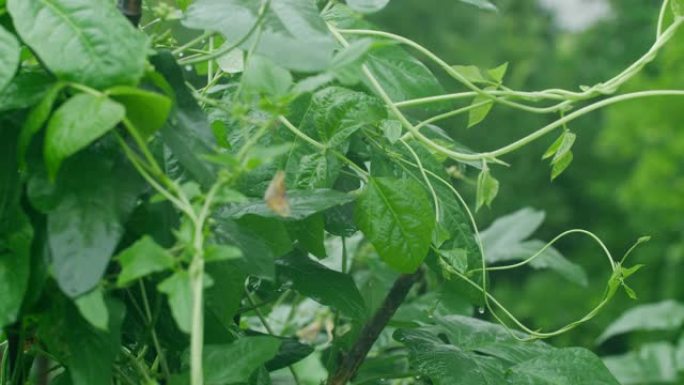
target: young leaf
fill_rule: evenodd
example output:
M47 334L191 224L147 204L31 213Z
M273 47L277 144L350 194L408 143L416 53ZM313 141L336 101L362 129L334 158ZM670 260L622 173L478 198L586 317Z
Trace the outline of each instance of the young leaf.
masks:
M167 270L172 268L175 264L174 258L166 250L155 243L153 239L149 236L145 236L122 252L116 257L121 265L122 270L117 279L117 286L123 287L143 277L153 273Z
M388 4L390 0L347 0L347 3L350 8L356 11L363 13L372 13L377 12L383 9Z
M61 106L53 115L49 122L46 130L44 154L48 175L54 180L62 162L67 158L84 148L116 126L125 117L125 108L121 105L104 96L95 96L90 94L82 93L73 97Z
M508 63L507 62L502 64L497 67L487 70L487 74L497 83L501 83L502 82L504 77L507 72L508 67Z
M101 89L116 85L136 85L143 74L148 44L146 37L122 16L112 1L106 0L8 0L7 7L19 36L28 44L50 71L65 81L72 81Z
M554 158L554 162L552 166L551 176L551 180L553 180L559 176L571 163L573 159L573 153L569 150L562 155L562 156L558 158Z
M126 108L126 117L145 139L152 135L162 128L168 118L172 104L169 98L160 94L128 86L119 86L108 89L106 92L112 99L118 102Z
M366 307L363 299L351 276L329 269L305 256L295 254L282 259L278 260L277 265L282 274L292 280L293 288L302 294L322 304L338 310L343 314L354 319L361 320L366 317Z
M157 288L160 292L167 295L170 308L177 325L179 329L190 334L192 322L192 295L190 277L188 271L182 271L178 271L160 283Z
M460 65L455 65L451 68L464 78L472 83L487 84L491 82L483 75L481 71L477 66L471 65L462 66Z
M104 331L108 330L109 316L108 310L104 298L102 288L96 288L90 292L82 295L75 299L75 303L80 313L90 324L96 328Z
M389 141L393 144L397 142L400 138L402 134L402 125L400 121L394 120L383 120L380 127L385 137Z
M480 173L477 180L476 206L476 210L479 210L483 205L487 205L489 207L498 194L499 188L499 183L490 173L489 169L485 168Z
M15 36L0 26L0 91L6 87L14 76L20 61L20 46Z
M474 98L471 106L475 106L469 111L468 120L468 128L472 127L478 124L484 120L487 116L491 110L493 106L493 101L485 96L480 95Z
M419 183L412 179L405 179L401 180L387 177L370 178L365 190L357 202L356 213L356 221L359 228L373 245L382 259L395 270L406 273L413 272L420 266L427 254L431 241L433 229L435 225L434 211L425 191Z

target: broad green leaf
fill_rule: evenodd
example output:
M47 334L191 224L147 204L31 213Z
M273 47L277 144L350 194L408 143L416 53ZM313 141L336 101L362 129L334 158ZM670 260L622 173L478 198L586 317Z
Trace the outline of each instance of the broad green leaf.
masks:
M125 107L126 113L126 117L144 138L148 138L162 128L168 118L172 105L171 100L166 96L156 93L128 86L118 86L108 89L106 92L111 98Z
M217 58L216 61L220 68L225 72L231 74L235 74L242 73L245 68L245 60L244 58L245 54L243 50L238 48L236 48L223 55ZM218 50L222 49L226 46L231 46L227 43Z
M271 250L273 256L278 257L282 256L292 251L293 245L284 222L275 218L264 217L256 215L246 215L237 219L237 223L243 228L255 234L263 235L263 241Z
M51 113L56 100L64 86L62 83L55 83L49 90L42 99L29 113L22 127L18 145L18 158L22 168L26 168L25 156L32 139L43 127L47 121Z
M323 259L327 257L325 246L325 236L324 227L325 223L323 214L317 213L300 221L292 222L288 228L288 230L292 236L292 238L297 240L299 248L310 253L319 259Z
M164 51L152 57L151 61L157 71L164 76L175 92L175 100L174 107L165 126L161 130L162 139L182 168L203 186L210 186L216 179L215 167L204 159L204 156L213 153L216 146L216 141L206 116L204 112L188 89L181 69L170 52Z
M676 355L675 348L667 342L657 342L643 345L635 351L631 351L622 355L602 357L603 362L622 385L654 384L677 383L678 378L678 368L681 368L676 361Z
M281 344L278 352L275 357L274 357L265 364L265 368L269 371L274 371L289 366L302 360L314 352L314 347L299 342L297 338L280 338Z
M6 87L14 76L20 62L20 46L15 36L1 26L0 27L0 91Z
M290 213L287 219L299 220L321 211L350 202L354 200L354 196L350 194L328 189L319 189L315 190L295 190L287 192L287 198L290 208ZM239 218L249 214L273 218L281 218L278 214L268 207L265 201L261 200L255 200L248 203L235 205L224 209L220 215L224 217Z
M671 9L673 13L676 17L680 17L684 16L684 2L681 0L672 0L670 3Z
M553 156L551 164L555 164L564 156L570 151L576 139L576 134L573 133L567 130L565 130L561 136L549 147L543 155L541 159L546 159Z
M241 259L237 260L229 260L216 262L206 265L206 273L212 277L216 277L212 286L205 289L205 302L206 312L211 314L225 327L233 326L235 315L240 308L245 288L245 281L247 274L243 266L245 262Z
M53 78L46 74L41 72L28 72L22 73L20 72L4 89L0 89L0 112L2 111L27 108L32 106L40 101L48 91L54 82Z
M573 152L568 150L565 154L558 158L554 158L554 163L552 164L551 179L553 180L559 176L571 163L573 159Z
M415 271L421 264L426 256L431 242L432 232L435 225L434 211L426 193L420 184L412 179L406 179L402 180L384 177L370 179L365 190L357 202L356 213L356 221L360 229L373 245L382 259L395 270L406 273Z
M277 265L280 272L292 280L293 288L302 294L322 304L338 310L343 314L354 319L364 319L366 315L366 307L363 299L351 276L329 269L304 255L294 254L277 261Z
M239 266L247 273L253 276L273 280L275 277L275 258L273 252L266 239L269 235L262 232L255 232L239 224L221 213L217 213L215 217L217 222L214 234L217 243L234 245L241 249L245 258L231 261ZM211 264L210 267L217 264Z
M508 69L508 64L507 62L502 64L497 67L487 70L487 74L497 83L501 83Z
M167 295L170 308L177 325L179 329L190 334L192 322L192 296L190 276L187 271L182 270L175 273L160 283L157 287L159 291Z
M508 250L514 245L518 244L527 239L540 227L545 218L545 213L528 207L498 218L486 229L482 231L480 235L486 251L486 258L489 263L494 263L510 259Z
M52 258L53 273L61 289L70 297L76 297L93 289L104 273L111 257L124 232L124 223L133 210L144 185L134 169L130 165L118 152L97 150L81 153L66 162L57 180L58 190L52 198L52 205L44 207L48 212L47 224L49 245ZM41 183L49 186L48 180Z
M480 173L477 180L476 209L478 210L485 205L489 207L498 194L499 190L499 182L493 177L488 169L483 169Z
M347 3L350 8L356 11L364 13L372 13L377 12L383 9L388 4L390 0L347 0Z
M23 302L28 286L31 267L31 244L33 236L33 230L27 216L16 206L12 211L4 213L0 211L0 222L9 221L12 225L12 229L4 229L0 225L0 328L15 321ZM4 168L4 163L0 168Z
M205 345L203 353L203 366L205 385L218 385L242 383L246 383L252 373L276 355L281 344L280 339L270 336L241 337L229 345Z
M332 153L328 151L310 153L310 146L302 144L296 145L287 157L286 170L289 174L293 176L293 181L287 184L293 187L291 188L305 190L321 188L331 188L338 177L342 168L341 161Z
M368 55L367 64L371 72L382 86L393 101L397 102L412 99L443 94L444 92L439 82L427 67L400 47L394 46L385 46L374 50ZM364 82L369 89L373 89L368 80L364 78Z
M465 249L457 248L458 249L444 250L438 250L439 253L447 263L457 271L461 273L465 273L468 268L468 260L467 253Z
M587 349L581 348L565 348L552 351L546 354L518 364L509 369L508 381L512 384L547 385L620 385L600 359Z
M67 383L73 385L106 384L112 382L114 362L121 352L121 328L126 312L126 308L121 302L112 299L106 300L107 312L109 314L108 331L97 329L88 323L79 313L76 307L60 298L52 301L49 309L45 310L40 320L38 335L60 362L65 365L70 379Z
M145 236L123 251L116 257L121 265L122 269L117 278L117 285L123 287L141 278L153 273L171 269L176 264L173 256L160 246L149 236Z
M684 305L672 300L661 301L663 302L641 305L633 308L622 314L619 318L609 325L597 340L599 344L616 335L637 331L661 331L678 330L684 323Z
M8 0L7 7L19 36L32 49L51 72L61 79L84 84L101 89L116 85L136 85L143 74L148 44L144 35L133 27L120 13L113 2L108 0Z
M248 93L264 94L276 97L284 96L292 86L293 82L293 78L289 71L276 64L277 62L265 57L258 55L252 55L249 60L242 78L243 89Z
M76 298L75 303L81 315L85 319L94 327L104 331L108 330L109 315L103 294L102 288L97 288Z
M90 144L116 126L125 117L125 110L123 106L104 96L95 96L83 93L74 96L57 109L50 120L46 130L44 154L48 175L54 180L61 165L64 160Z
M294 0L274 0L270 2L264 18L260 33L253 33L248 36L257 21L260 6L260 2L249 0L196 0L187 10L183 23L186 27L197 29L221 32L229 45L248 37L241 46L244 49L250 49L258 35L258 42L255 53L268 57L287 69L305 72L324 70L329 64L335 48L335 43L313 2Z

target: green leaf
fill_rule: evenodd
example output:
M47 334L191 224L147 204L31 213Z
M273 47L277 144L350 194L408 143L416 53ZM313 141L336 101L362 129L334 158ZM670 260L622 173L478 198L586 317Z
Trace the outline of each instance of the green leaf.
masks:
M664 342L657 342L643 345L636 350L622 355L603 357L603 362L622 385L654 384L677 383L678 378L678 365L675 359L676 352L674 347L668 343Z
M507 379L512 384L547 385L619 385L619 383L613 376L600 359L587 349L581 348L565 348L555 350L544 355L518 364L509 369L510 373Z
M471 106L478 106L473 108L469 111L468 120L468 128L472 127L478 124L484 120L488 115L494 105L493 100L483 95L477 95L473 100Z
M293 78L289 71L283 68L268 58L258 55L252 55L247 63L247 67L242 78L242 82L245 92L249 93L264 94L276 97L283 96L289 91L293 84Z
M15 36L1 26L0 27L0 91L6 87L14 76L20 62L20 46Z
M18 158L22 168L26 168L25 156L32 139L43 127L51 114L55 102L64 86L64 83L55 83L48 91L43 98L29 113L22 127L18 145Z
M292 222L288 229L293 237L291 238L298 240L298 246L303 250L310 253L319 259L323 259L327 257L325 246L325 234L324 229L325 223L323 214L318 213L306 218L300 221Z
M678 330L684 323L684 305L672 300L667 300L662 302L642 305L633 308L622 314L619 318L609 325L597 340L597 343L602 343L614 336L626 333L638 331L661 331Z
M485 84L491 83L491 81L485 77L479 67L472 65L460 66L462 65L453 65L451 68L467 80L472 83L476 83Z
M312 354L315 351L313 347L300 342L299 342L297 338L281 338L281 344L277 355L265 364L265 368L269 371L273 371L287 367L300 361Z
M571 163L573 159L573 154L571 151L567 151L564 155L559 158L554 158L554 162L552 166L551 179L553 180L559 176Z
M40 72L31 72L19 73L4 89L0 89L0 111L5 111L10 110L27 108L39 102L53 84L53 78L44 73Z
M335 47L335 43L313 2L294 0L274 0L270 2L262 24L261 33L253 33L240 47L246 50L250 48L259 35L255 53L269 58L285 68L296 71L309 72L322 70L329 66ZM258 19L260 3L250 0L196 0L187 10L183 23L188 28L221 32L229 44L236 43L248 35Z
M105 91L110 98L124 106L126 111L126 117L145 139L151 136L163 127L169 115L172 105L172 101L167 97L160 94L128 86L116 86Z
M242 258L243 255L241 250L235 246L225 245L210 245L206 248L204 258L205 262L210 262L227 261Z
M388 4L390 0L347 0L347 3L350 8L356 11L363 13L372 13L377 12L383 9Z
M136 204L138 196L143 188L142 181L126 159L122 158L118 152L104 151L86 151L74 157L65 163L57 181L58 189L49 207L44 207L48 212L47 224L49 245L52 256L53 273L61 289L70 297L76 297L93 289L104 273L111 256L124 233L124 224ZM41 183L50 185L48 180Z
M366 307L363 299L351 276L329 269L304 255L295 254L277 261L277 265L280 272L292 280L293 288L302 294L322 304L338 310L343 314L354 319L366 319Z
M169 270L174 267L175 263L173 256L160 246L149 236L145 236L122 252L116 257L123 268L117 278L117 286L123 287L141 278L153 273Z
M487 74L497 83L501 83L503 80L508 69L508 64L507 62L502 64L497 67L487 70Z
M65 383L73 385L107 384L112 380L114 362L121 352L121 326L126 313L126 308L121 302L112 299L106 300L107 312L109 314L108 331L97 329L90 325L79 313L75 307L61 298L52 301L50 309L45 311L40 319L38 334L41 341L46 343L49 351L57 356L58 360L66 366L66 372L71 379Z
M270 336L241 337L229 345L205 345L203 352L203 366L205 385L218 385L242 383L246 383L252 373L276 355L281 344L280 339Z
M432 232L435 225L434 211L426 193L420 184L412 179L406 179L402 180L384 177L370 179L365 190L357 202L356 213L356 221L360 229L373 245L382 259L395 270L406 273L415 271L421 264L426 256L431 242Z
M397 142L401 138L402 134L402 130L403 128L401 122L394 120L383 120L380 127L385 137L389 142L393 144Z
M354 200L354 196L346 193L328 189L319 189L315 190L295 190L287 192L287 197L290 207L290 213L287 219L299 220L321 211L350 202ZM254 200L248 203L235 205L222 210L222 217L240 218L249 214L272 218L280 218L280 215L269 208L265 201L261 200Z
M329 72L341 83L345 85L354 85L361 81L363 74L360 67L365 63L367 56L373 45L373 39L364 38L353 41L350 45L342 49L334 56L330 66Z
M94 96L86 93L74 96L60 107L53 115L49 122L46 130L44 154L48 175L54 180L61 164L64 160L84 148L116 126L125 117L125 110L123 106L104 96Z
M482 206L486 205L489 207L498 194L499 190L499 183L490 173L489 169L485 168L480 173L478 177L477 182L476 210L479 210Z
M33 229L27 217L18 207L18 201L16 206L11 212L5 213L0 212L0 223L6 221L12 222L12 228L7 230L0 227L0 328L15 321L18 315L28 287L31 265L31 244L33 237Z
M173 55L166 50L150 58L152 63L157 71L163 75L175 92L175 104L167 123L161 130L162 139L169 148L184 170L199 183L205 186L211 185L216 179L216 171L214 166L205 160L204 156L213 153L216 146L216 141L204 111L197 103L192 93L188 90L182 69L177 64Z
M245 262L241 259L215 262L206 265L206 273L212 277L216 277L212 286L205 289L205 302L206 312L212 315L225 327L231 327L234 323L234 318L240 307L245 287L244 285L247 274L244 267Z
M557 149L551 163L554 164L558 163L570 151L576 139L576 134L566 130L562 136L562 139L560 144Z
M144 34L133 27L118 10L113 2L108 0L8 0L7 7L19 36L32 49L51 72L61 79L84 84L101 89L116 85L136 85L143 74L148 44Z
M540 240L527 240L540 226L544 222L545 213L531 208L524 208L511 214L498 218L486 229L480 233L486 255L486 259L489 264L493 264L508 261L522 261L532 256L544 247L545 243ZM588 283L588 276L582 267L569 261L553 247L549 247L539 256L530 262L531 267L537 269L551 269L571 282L585 287Z
M190 276L187 271L182 270L175 273L160 283L157 287L159 291L167 295L170 308L173 316L179 329L190 334L192 323L192 296Z
M96 328L104 331L108 330L109 314L104 298L102 288L97 288L76 298L75 303L80 313L90 324Z
M272 280L275 278L274 253L264 237L270 236L262 232L255 232L244 226L237 223L221 213L218 213L215 218L217 223L214 233L217 243L234 245L241 249L246 258L230 261L241 266L243 270L253 276ZM208 265L211 267L222 263Z
M424 97L437 95L445 93L439 82L431 71L423 64L400 47L394 46L383 46L372 51L368 56L367 64L371 72L382 86L393 101L397 102ZM369 89L374 89L365 77L364 82Z
M672 0L670 3L671 9L673 13L676 17L680 17L684 16L684 2L681 0Z

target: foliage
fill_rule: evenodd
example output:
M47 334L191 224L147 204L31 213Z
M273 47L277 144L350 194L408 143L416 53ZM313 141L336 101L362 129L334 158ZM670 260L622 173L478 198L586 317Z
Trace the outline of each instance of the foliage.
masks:
M389 1L317 2L300 0L202 0L147 4L152 13L141 28L132 27L110 0L9 0L0 2L0 314L3 333L0 384L45 383L70 384L268 384L289 370L287 381L297 383L380 383L387 377L398 383L449 383L456 377L469 384L615 384L628 365L642 356L606 358L608 369L594 353L582 348L555 348L536 340L559 335L592 319L622 288L632 298L635 294L625 281L642 266L625 267L625 260L641 239L617 261L594 233L579 229L565 231L547 243L528 239L542 223L545 214L527 208L502 218L480 233L467 194L468 183L475 179L474 210L493 204L501 186L491 169L508 163L502 159L557 129L564 131L542 157L551 159L551 179L557 179L571 164L576 135L567 125L581 116L629 99L684 96L684 91L658 88L618 93L621 86L639 73L684 22L678 8L662 7L654 48L611 79L574 91L556 88L521 92L506 85L507 63L487 70L470 65L452 65L412 40L376 29L363 14L381 11ZM580 285L587 285L586 273L552 246L567 235L583 235L599 244L611 271L600 299L587 314L551 332L524 325L488 290L495 272L520 267L547 268ZM467 149L436 123L466 113L468 127L478 131L495 108L534 114L559 115L543 127L495 150L480 152ZM628 314L604 333L603 340L626 331L676 328L682 321L634 323ZM498 325L474 318L471 304L497 321ZM467 1L484 10L497 10L489 1ZM645 346L650 355L675 347Z

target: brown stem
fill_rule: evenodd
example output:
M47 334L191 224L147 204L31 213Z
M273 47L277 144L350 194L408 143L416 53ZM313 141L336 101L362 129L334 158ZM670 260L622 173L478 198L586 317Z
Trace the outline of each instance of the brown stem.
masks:
M418 282L423 272L419 270L415 273L401 276L396 280L381 306L367 323L364 327L356 342L336 371L328 378L327 385L345 385L353 378L380 334L399 307L404 301L414 283Z

